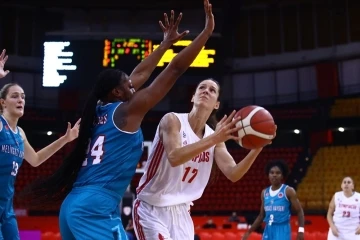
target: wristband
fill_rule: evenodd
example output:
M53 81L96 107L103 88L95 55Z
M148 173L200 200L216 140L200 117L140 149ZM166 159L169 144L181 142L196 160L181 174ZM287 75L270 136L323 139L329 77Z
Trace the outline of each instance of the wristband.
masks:
M304 227L299 227L298 230L298 232L303 233L304 233Z

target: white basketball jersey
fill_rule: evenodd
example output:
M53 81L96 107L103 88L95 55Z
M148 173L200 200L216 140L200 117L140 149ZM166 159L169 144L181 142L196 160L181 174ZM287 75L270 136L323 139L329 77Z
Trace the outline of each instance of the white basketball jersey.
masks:
M176 167L172 167L169 162L166 155L163 144L159 137L159 125L158 127L155 136L145 168L144 174L141 178L137 189L138 199L146 202L154 206L162 207L176 205L183 203L189 203L201 197L210 177L214 154L214 146L185 163ZM179 133L181 137L182 146L188 145L196 142L200 140L198 136L193 131L188 121L188 114L182 114L174 113L178 118L181 124L181 128ZM215 132L206 124L204 138Z
M340 192L336 192L334 197L335 203L335 210L333 218L335 225L338 229L353 230L353 231L359 226L360 222L360 194L356 191L351 197L347 198L342 191Z

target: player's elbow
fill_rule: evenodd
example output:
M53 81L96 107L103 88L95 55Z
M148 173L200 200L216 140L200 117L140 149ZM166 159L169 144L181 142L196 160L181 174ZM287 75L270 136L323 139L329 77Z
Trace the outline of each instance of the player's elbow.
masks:
M177 77L181 76L185 71L188 68L184 68L181 64L177 63L177 61L173 61L169 64L168 65L166 69L168 73L172 76L176 78Z
M179 162L179 157L175 154L177 153L171 152L170 152L167 157L171 167L176 167L180 165Z

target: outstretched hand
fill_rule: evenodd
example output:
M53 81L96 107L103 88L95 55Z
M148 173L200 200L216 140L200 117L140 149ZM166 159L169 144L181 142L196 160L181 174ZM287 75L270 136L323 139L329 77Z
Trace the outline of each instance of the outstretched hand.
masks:
M214 14L213 16L212 8L212 4L208 1L210 0L204 0L204 8L206 19L205 26L205 30L206 30L212 33L215 27Z
M4 67L6 62L8 58L7 54L6 56L6 51L5 49L1 52L0 57L0 78L4 78L10 71L8 70L4 71Z
M71 124L68 122L67 130L65 135L64 136L64 137L68 143L69 142L70 142L77 138L79 134L79 131L81 119L77 119L79 120L76 122L72 128L71 129Z
M166 13L164 13L164 23L161 21L159 21L159 24L162 29L164 33L164 42L168 42L172 44L176 43L178 41L188 34L189 32L189 30L187 30L181 33L182 34L178 33L178 27L182 18L182 13L180 13L175 23L174 22L174 12L175 11L171 10L170 22Z

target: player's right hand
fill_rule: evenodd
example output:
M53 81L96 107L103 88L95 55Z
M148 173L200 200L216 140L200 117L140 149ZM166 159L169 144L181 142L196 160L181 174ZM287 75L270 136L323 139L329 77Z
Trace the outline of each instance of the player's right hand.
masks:
M331 230L334 236L338 237L339 235L337 228L334 226L330 228L332 229Z
M178 32L178 27L181 21L182 17L182 13L180 13L176 21L174 23L174 18L175 18L173 9L171 11L170 22L166 13L164 13L164 23L161 21L159 21L159 24L161 28L164 33L164 42L170 42L168 43L173 44L175 43L181 39L189 33L189 31L187 30L181 33Z
M204 7L206 18L205 29L203 30L209 31L207 32L212 33L214 29L215 25L214 16L212 12L212 4L209 3L209 0L204 0Z
M238 118L234 118L236 111L234 110L229 116L225 115L218 123L215 130L214 135L216 143L217 144L232 139L238 142L240 138L234 135L234 133L239 131L242 127L236 127L236 123L240 121L242 119Z
M6 70L5 72L4 67L6 62L8 58L7 54L6 56L6 51L5 49L1 52L0 57L0 78L4 78L9 72L9 70Z

